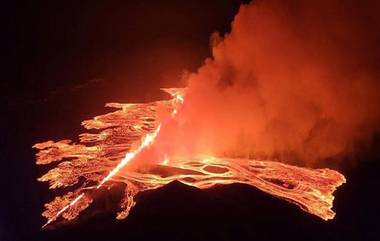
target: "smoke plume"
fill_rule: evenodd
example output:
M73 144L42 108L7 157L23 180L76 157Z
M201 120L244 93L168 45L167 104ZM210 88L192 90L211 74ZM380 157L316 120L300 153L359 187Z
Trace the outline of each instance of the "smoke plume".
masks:
M380 7L376 1L365 3L357 1L305 1L265 0L242 5L232 24L231 32L222 37L215 33L211 38L213 56L195 73L188 77L188 89L185 102L178 115L177 122L167 125L163 135L167 141L160 144L169 146L169 141L174 154L182 154L187 152L220 155L277 158L287 162L303 160L305 165L316 165L319 161L351 155L357 143L367 143L377 130L380 119L379 103L380 41Z

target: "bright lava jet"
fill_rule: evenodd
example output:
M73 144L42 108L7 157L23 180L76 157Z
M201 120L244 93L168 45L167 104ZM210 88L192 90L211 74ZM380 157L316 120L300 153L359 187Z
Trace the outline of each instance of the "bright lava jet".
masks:
M335 214L332 210L333 193L345 180L344 176L336 171L328 169L312 169L288 165L283 163L265 160L257 160L210 156L199 153L190 157L183 157L164 155L162 159L154 161L150 165L144 164L144 168L131 168L131 162L143 155L145 151L153 146L164 126L175 119L185 100L186 89L162 89L172 95L172 99L138 104L109 103L105 106L119 109L113 112L84 121L82 125L87 129L97 130L97 133L85 133L80 135L80 143L73 143L69 140L49 141L33 145L39 150L37 154L37 164L43 165L58 162L60 163L37 180L50 182L50 189L63 188L75 185L80 186L73 191L56 198L49 203L45 204L46 210L42 215L48 219L44 227L61 219L71 220L75 218L93 202L94 193L103 187L110 187L119 183L126 184L124 196L120 204L121 211L117 214L117 219L123 219L127 217L131 209L135 205L134 196L140 192L160 187L176 180L188 185L203 189L222 184L241 183L251 185L267 193L295 204L305 211L326 220L333 219ZM166 110L167 115L163 118L158 118L158 112L162 109ZM78 180L82 177L85 181L83 183Z

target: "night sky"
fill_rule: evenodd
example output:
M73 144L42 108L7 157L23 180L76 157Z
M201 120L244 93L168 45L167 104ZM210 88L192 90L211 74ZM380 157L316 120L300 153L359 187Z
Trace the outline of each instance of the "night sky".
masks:
M339 188L335 195L334 208L337 214L334 220L327 222L301 211L298 207L270 196L252 187L236 184L203 191L175 182L159 189L141 194L138 198L138 204L126 220L118 221L114 220L114 212L95 214L89 210L76 223L52 230L39 229L45 220L41 215L43 204L51 200L57 192L49 191L46 183L37 182L37 178L47 171L49 167L36 167L32 145L45 140L76 139L78 134L83 132L80 121L108 111L103 107L106 102L138 102L152 100L165 96L158 88L177 86L184 70L195 71L211 53L209 39L213 32L227 33L240 4L248 1L227 0L189 1L98 1L26 2L22 4L2 4L2 47L3 67L0 84L2 109L0 138L2 183L0 214L0 241L36 240L236 240L380 240L378 220L380 198L379 189L379 136L374 136L372 146L358 157L359 161L340 170L348 178L348 183ZM116 194L98 204L112 210L117 198Z

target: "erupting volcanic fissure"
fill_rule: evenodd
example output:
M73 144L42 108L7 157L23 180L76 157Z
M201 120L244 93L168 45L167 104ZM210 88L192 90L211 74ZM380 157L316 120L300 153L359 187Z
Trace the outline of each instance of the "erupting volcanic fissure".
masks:
M214 33L210 40L212 54L197 70L183 76L181 84L172 79L165 83L156 73L148 78L155 78L164 86L185 86L187 87L162 89L170 94L171 98L136 104L109 103L105 106L117 109L112 112L83 121L82 125L89 131L79 135L79 142L66 140L37 143L37 164L55 166L37 180L49 183L51 189L63 189L66 193L46 204L43 214L47 219L46 225L75 218L89 206L95 207L100 193L106 193L112 186L125 187L117 219L126 218L134 204L138 193L157 188L175 180L202 189L218 185L237 183L248 184L269 194L297 205L303 210L328 221L336 215L332 209L334 191L346 181L343 175L326 167L349 166L361 151L367 150L380 131L380 99L379 42L380 38L379 1L340 1L266 0L253 2L241 6L231 25L231 31L222 35ZM156 61L154 67L165 68ZM142 71L149 67L141 64Z
M243 159L211 156L198 153L192 156L178 156L163 154L149 153L167 124L175 120L184 102L185 89L163 89L174 97L168 100L137 104L128 104L110 103L105 106L119 108L119 110L87 120L82 123L86 129L97 129L98 133L85 133L80 135L80 144L72 143L69 139L56 142L48 141L34 145L39 151L37 155L37 164L48 164L54 162L61 161L57 166L37 180L48 181L51 189L72 186L78 183L81 176L86 180L75 190L55 199L46 205L46 211L42 214L48 219L44 227L60 218L70 220L76 217L92 203L94 192L103 187L110 187L118 183L126 183L125 193L120 205L121 209L116 218L122 219L128 216L130 209L135 205L134 196L140 192L160 187L174 180L199 188L208 188L217 184L242 183L252 185L265 192L293 203L307 212L316 215L325 220L332 219L335 214L332 210L333 193L338 186L345 182L344 176L334 170L326 169L314 169L298 167L272 161ZM150 162L144 161L143 168L133 161L138 160L140 155L144 158L161 158Z

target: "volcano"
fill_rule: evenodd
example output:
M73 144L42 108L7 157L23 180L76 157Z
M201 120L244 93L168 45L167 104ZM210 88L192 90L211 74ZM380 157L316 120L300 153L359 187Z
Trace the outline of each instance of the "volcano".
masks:
M75 190L55 199L44 206L48 209L43 214L48 220L44 227L62 217L67 220L71 220L75 218L94 201L92 192L96 191L104 186L112 187L112 183L126 183L124 197L120 205L122 211L118 213L117 218L122 219L127 217L131 209L135 205L134 196L140 192L151 189L155 189L172 181L180 181L186 184L200 188L208 188L218 184L244 183L252 185L266 192L296 204L304 210L325 220L332 219L335 214L332 210L333 193L338 186L345 182L344 176L337 172L329 169L311 169L296 167L271 161L223 158L211 156L192 158L169 158L165 153L162 161L140 165L136 168L128 168L128 164L138 158L146 148L154 147L154 143L159 136L161 130L175 118L185 100L185 90L179 89L164 89L172 96L171 100L139 104L128 104L110 103L105 106L121 108L120 110L87 120L82 123L86 128L100 130L97 134L84 133L80 135L81 143L90 143L90 145L76 144L68 140L63 140L58 142L48 141L33 146L40 150L37 154L37 164L49 164L53 162L61 161L58 166L39 178L40 181L49 181L51 189L72 186L77 183L81 186ZM168 115L160 122L156 114L160 108L168 109ZM86 182L78 183L81 177L85 178ZM132 144L140 138L138 146Z
M379 1L300 1L261 0L257 1L171 1L142 1L89 1L32 3L11 1L3 3L3 65L0 100L2 104L1 145L2 195L0 209L0 241L49 240L353 240L379 240L378 204L379 166L379 105Z

